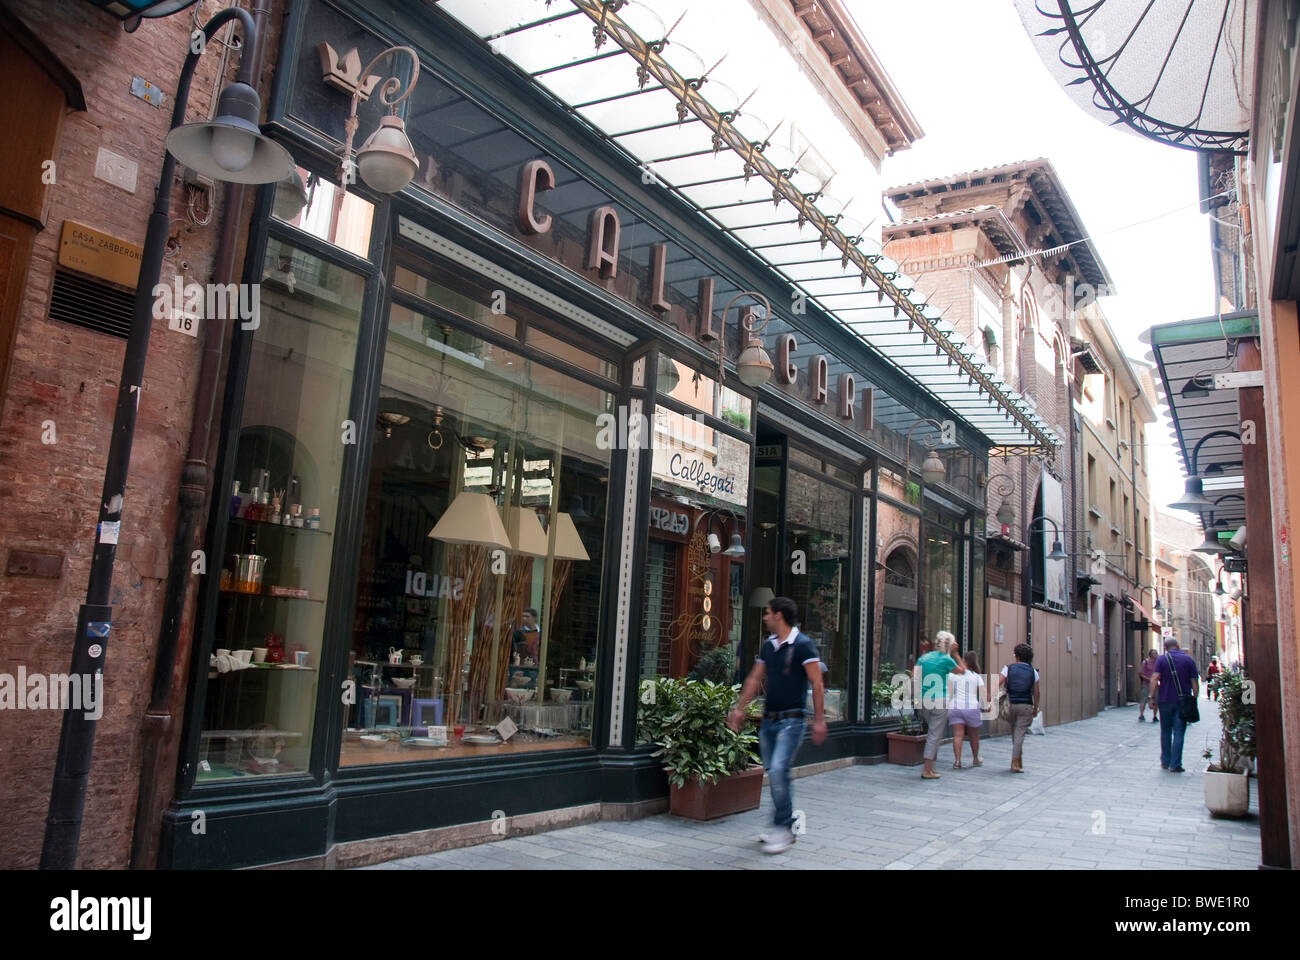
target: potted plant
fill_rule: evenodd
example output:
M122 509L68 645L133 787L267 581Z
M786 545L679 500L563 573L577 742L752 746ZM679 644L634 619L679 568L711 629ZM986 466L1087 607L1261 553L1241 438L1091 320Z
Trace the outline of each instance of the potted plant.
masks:
M904 765L918 765L924 762L923 754L925 738L922 725L912 712L902 712L899 717L899 730L887 733L889 762Z
M1217 816L1245 816L1249 807L1249 766L1255 755L1253 682L1248 680L1243 670L1224 670L1211 681L1211 689L1217 691L1219 714L1222 728L1219 749L1219 762L1208 764L1203 781L1205 803L1211 814ZM1203 754L1207 760L1213 757L1208 747Z
M903 684L892 682L897 672L895 665L889 662L882 662L878 670L878 681L872 684L870 692L871 712L873 718L887 715L894 705L895 698Z
M744 430L747 430L749 425L749 416L742 411L729 408L723 408L721 412L721 417L727 422Z
M638 739L658 745L657 756L670 781L670 812L693 819L706 820L759 808L764 769L756 763L757 736L747 724L739 733L727 727L727 716L735 704L740 686L710 681L661 677L641 682L638 721Z

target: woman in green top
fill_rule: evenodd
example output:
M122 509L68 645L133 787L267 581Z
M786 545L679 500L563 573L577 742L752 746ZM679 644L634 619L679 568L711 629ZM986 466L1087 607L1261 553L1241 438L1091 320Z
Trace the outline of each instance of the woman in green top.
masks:
M927 737L923 754L923 779L937 779L941 776L934 769L939 746L947 726L947 677L949 673L963 673L965 669L960 660L957 643L953 634L947 631L940 631L936 634L934 650L923 655L918 660L912 677L920 696L920 713L927 726Z

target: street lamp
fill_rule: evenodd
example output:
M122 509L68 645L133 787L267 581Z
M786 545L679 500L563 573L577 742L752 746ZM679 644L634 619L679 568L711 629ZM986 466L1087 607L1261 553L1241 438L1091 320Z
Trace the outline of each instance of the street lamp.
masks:
M1233 499L1245 500L1241 494L1227 494L1208 503L1210 521L1205 521L1203 514L1202 519L1206 534L1205 540L1202 544L1194 548L1195 552L1224 556L1231 554L1232 549L1224 545L1214 532L1220 527L1226 528L1226 521L1214 519L1213 509L1226 500Z
M1197 442L1190 455L1188 464L1189 474L1185 482L1185 491L1182 497L1169 505L1171 509L1177 509L1200 513L1210 509L1212 503L1204 496L1202 479L1198 476L1197 459L1201 448L1207 441L1216 437L1229 437L1240 439L1240 434L1227 430L1218 430L1209 432Z
M939 482L944 479L946 473L942 460L938 457L936 447L927 444L927 452L919 472L922 479L927 485ZM913 423L908 432L905 443L905 464L908 478L910 481L910 467L911 461L910 446L915 429L922 424L932 425L939 433L941 442L943 437L943 425L934 419L922 418Z
M1053 561L1064 561L1069 557L1063 550L1061 529L1057 523L1048 516L1039 516L1030 520L1026 528L1026 541L1035 524L1041 521L1052 524L1056 538L1053 542L1051 549L1045 559Z
M706 516L711 519L719 514L725 514L731 517L734 526L727 549L722 549L720 540L714 533L709 532L707 542L710 553L715 554L719 553L732 559L743 558L746 552L739 532L739 520L735 513L727 508L716 509L703 511L696 520L693 528L698 528L699 524Z
M736 302L746 296L760 300L764 311L760 326L756 331L751 313L740 313L741 334L744 346L737 361L738 378L748 387L757 388L769 380L774 366L759 336L770 321L772 314L770 303L765 296L755 291L741 291L733 296L721 310L722 331L719 337L719 387L726 377L724 368L727 313Z
M1007 487L1005 492L1000 494L1003 498L995 514L998 523L1004 526L1008 526L1015 522L1015 511L1010 502L1010 498L1014 493L1014 480L1008 475L1002 474L991 479L986 494L986 509L988 495L998 491L994 489L1000 482L1005 481Z
M252 84L257 31L252 16L240 8L220 10L203 28L203 43L192 46L181 71L152 214L149 220L120 380L86 598L79 611L70 673L81 677L103 672L112 618L111 583L143 373L153 318L154 288L158 285L170 223L170 197L177 159L202 175L237 183L272 183L288 177L294 170L293 159L284 148L264 137L257 126L261 102ZM42 868L69 869L75 867L96 723L80 711L66 709L63 718L40 864ZM244 52L235 82L223 89L214 121L184 125L189 90L199 57L219 29L234 18L240 21Z
M364 90L364 81L374 66L386 56L400 52L408 53L413 65L410 79L400 96L393 97L403 86L396 76L389 77L380 88L380 102L389 109L376 129L357 152L355 166L362 179L375 191L387 194L396 194L408 185L420 167L412 145L406 133L403 119L397 115L397 106L410 96L419 77L419 57L409 46L388 47L372 59L357 75L361 80L352 96L350 110L345 126L346 138L341 153L340 177L344 188L353 181L352 147L359 124L357 112Z

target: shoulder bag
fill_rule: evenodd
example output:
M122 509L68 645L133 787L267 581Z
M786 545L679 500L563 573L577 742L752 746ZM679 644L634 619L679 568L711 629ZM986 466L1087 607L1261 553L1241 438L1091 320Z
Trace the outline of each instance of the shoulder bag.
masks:
M1007 722L1012 722L1012 714L1007 687L1007 683L1004 682L1000 687L997 699L997 711L998 719ZM1008 666L1008 676L1003 679L1009 680L1010 671Z
M1168 662L1177 693L1177 710L1184 721L1188 724L1199 722L1199 711L1195 695L1186 693L1182 690L1175 663L1170 653L1166 653L1165 657Z

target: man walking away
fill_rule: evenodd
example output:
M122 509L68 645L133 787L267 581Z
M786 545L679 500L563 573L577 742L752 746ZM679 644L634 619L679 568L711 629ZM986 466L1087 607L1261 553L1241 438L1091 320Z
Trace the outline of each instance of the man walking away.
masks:
M1156 698L1160 713L1161 768L1177 773L1184 772L1182 757L1186 724L1179 709L1178 700L1180 691L1189 692L1194 697L1199 695L1199 676L1195 661L1180 649L1179 643L1173 636L1164 639L1165 655L1159 658L1157 672L1150 682L1151 693Z
M765 712L759 728L760 751L769 779L774 808L772 829L759 836L765 854L781 853L794 843L792 791L790 785L790 766L804 735L804 706L808 684L812 685L813 712L812 739L817 746L825 741L827 729L823 716L824 696L821 663L816 646L796 628L797 605L787 597L774 597L763 612L763 626L772 633L763 644L758 657L742 688L737 704L728 717L728 725L737 732L745 719L745 707L756 696L760 683L766 678Z
M1205 672L1208 699L1218 700L1218 689L1213 683L1214 677L1221 673L1222 669L1217 656L1212 656L1211 661Z
M1151 649L1139 667L1140 692L1139 713L1139 722L1145 722L1144 714L1147 702L1151 701L1153 714L1152 723L1157 722L1159 718L1158 706L1151 692L1150 683L1157 669L1158 650Z

